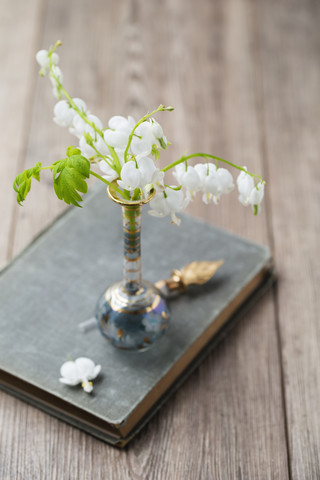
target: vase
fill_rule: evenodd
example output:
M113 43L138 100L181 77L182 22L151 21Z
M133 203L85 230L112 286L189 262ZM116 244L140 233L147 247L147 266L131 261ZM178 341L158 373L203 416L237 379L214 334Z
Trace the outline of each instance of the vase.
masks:
M122 208L124 246L123 259L123 280L109 287L101 296L96 307L96 318L101 333L116 348L135 351L144 351L150 348L166 331L170 314L167 303L158 289L150 282L142 280L141 267L141 219L142 207L151 200L153 194L149 195L149 198L132 201L127 201L119 197L111 184L108 188L108 196Z

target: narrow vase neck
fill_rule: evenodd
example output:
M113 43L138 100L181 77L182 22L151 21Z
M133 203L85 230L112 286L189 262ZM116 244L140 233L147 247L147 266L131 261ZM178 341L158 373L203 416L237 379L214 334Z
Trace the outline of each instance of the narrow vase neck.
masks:
M123 277L123 283L126 290L130 293L135 293L141 287L141 244L140 242L141 238L140 234L141 230L141 206L138 205L134 206L122 206L123 229L124 237Z

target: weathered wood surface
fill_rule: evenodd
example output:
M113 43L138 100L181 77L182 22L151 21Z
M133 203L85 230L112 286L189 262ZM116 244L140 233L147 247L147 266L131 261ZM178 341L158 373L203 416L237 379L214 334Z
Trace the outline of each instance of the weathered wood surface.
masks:
M84 1L0 0L0 56L2 73L0 79L0 133L1 143L0 210L1 214L0 261L2 266L15 255L64 208L55 198L49 181L35 186L23 210L15 206L10 184L16 173L38 161L48 163L60 158L72 136L52 123L51 114L54 103L48 81L38 78L33 53L62 38L61 62L67 88L75 95L86 99L90 110L105 120L116 113L140 115L160 103L173 104L177 110L171 114L163 114L160 120L173 144L166 157L173 158L186 150L212 152L263 173L268 182L262 214L256 219L238 204L235 194L223 200L221 206L208 208L198 202L191 205L189 211L216 224L270 246L274 252L280 281L243 320L154 418L125 451L119 451L5 394L0 392L0 480L61 479L308 479L320 479L320 400L318 298L319 272L318 236L320 121L319 87L320 83L320 5L317 1L217 0L184 1L100 0Z

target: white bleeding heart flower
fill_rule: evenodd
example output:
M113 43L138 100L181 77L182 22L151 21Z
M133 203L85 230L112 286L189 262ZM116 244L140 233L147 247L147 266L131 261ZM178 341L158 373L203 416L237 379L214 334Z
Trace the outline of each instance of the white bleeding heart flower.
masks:
M155 196L150 202L150 206L151 210L147 211L150 215L158 217L164 217L170 214L172 223L180 226L181 219L176 216L176 214L185 208L188 202L184 197L182 190L176 190L166 187L162 192L158 192Z
M157 121L152 118L150 119L151 127L151 131L156 141L156 145L161 148L166 149L167 145L167 140L166 136L164 136L163 130L161 126Z
M63 81L63 74L61 70L57 65L53 65L50 72L49 76L53 89L53 93L56 98L61 98L61 94L59 88Z
M114 180L118 178L118 174L107 162L108 160L110 164L112 163L112 159L109 157L108 156L106 160L101 160L98 165L99 165L100 170L102 171L104 175L102 175L108 182L112 182Z
M54 106L54 115L55 115L53 119L56 124L62 127L71 127L73 120L77 113L75 109L71 106L69 102L65 100L61 100ZM85 103L82 99L78 98L74 98L73 101L81 112L85 113L87 108Z
M105 142L104 138L103 138L98 134L96 134L96 139L93 143L95 147L99 152L100 154L105 156L110 155L110 152Z
M263 199L264 195L264 184L260 181L256 186L252 176L242 170L237 179L237 183L239 194L239 200L244 206L251 205L254 212L257 215L260 211L260 205Z
M82 136L79 141L79 145L81 150L81 152L84 156L89 157L96 156L100 154L102 156L100 157L107 156L110 154L109 150L103 138L98 134L96 134L95 137L97 139L93 140L91 137L92 144L87 140L85 136Z
M218 168L218 165L225 164L241 169L240 167L220 158L204 153L183 156L167 165L161 170L168 171L176 166L174 174L178 182L178 187L167 188L164 183L164 172L157 168L155 162L159 159L161 149L167 149L168 142L161 126L151 115L161 111L172 111L173 107L161 105L151 113L147 113L136 123L133 117L114 116L109 119L108 128L104 128L99 118L89 112L84 101L76 98L72 99L62 85L63 75L58 65L59 57L55 50L62 43L58 41L50 50L40 50L35 57L41 68L40 72L41 76L48 72L53 88L54 95L59 99L65 97L54 106L54 121L60 126L69 127L69 131L78 137L82 155L92 163L98 163L103 175L90 171L90 173L102 180L112 181L117 180L119 187L129 191L132 199L145 198L155 188L156 194L151 203L151 215L160 216L171 215L173 223L180 224L175 212L182 210L198 191L203 191L203 202L219 202L221 195L231 192L234 187L232 175L224 168ZM244 167L237 180L240 202L244 205L251 205L255 214L259 211L264 194L264 180L255 185L257 176L247 173ZM17 192L17 199L23 201L26 195L18 177L14 187ZM215 162L189 166L185 162L198 157ZM61 187L62 192L60 196L66 201L70 196L70 186L67 181ZM34 176L37 178L38 171L36 167ZM177 190L182 187L185 191ZM75 206L77 201L72 201ZM75 184L71 188L79 186ZM79 164L79 174L81 169Z
M61 100L55 105L54 110L54 115L55 115L53 119L56 124L62 127L70 126L76 113L70 106L68 102L65 100Z
M135 121L133 117L130 116L127 118L120 116L114 116L109 119L108 125L108 129L104 131L104 136L106 143L114 148L122 149L125 150L128 142L129 136L135 125Z
M78 114L76 114L73 119L72 125L69 130L70 132L71 133L80 139L84 133L89 133L94 139L95 137L95 132L94 128L90 125ZM89 122L93 123L98 130L102 130L103 126L101 120L96 116L92 114L88 114L86 117Z
M97 377L101 370L101 365L97 365L90 359L85 357L81 357L73 361L68 361L63 364L60 369L61 379L60 377L60 382L68 385L73 386L80 384L86 393L92 393L93 387L91 380L93 380Z
M156 121L153 118L148 121L145 121L137 127L134 133L131 144L131 149L134 155L139 155L148 156L152 151L153 144L154 145L163 149L166 149L167 144L167 140L163 133L161 125Z
M217 179L218 187L218 192L217 194L213 196L213 202L218 203L222 194L227 194L231 192L234 188L234 183L233 178L231 174L227 169L223 168L220 168L216 169L214 174Z
M104 137L107 144L114 148L125 148L128 142L128 137L125 133L120 131L106 130L104 133Z
M234 185L233 178L229 171L224 168L217 168L213 163L209 163L205 164L198 164L194 167L198 174L200 178L201 184L201 189L204 193L203 194L203 198L204 203L208 204L212 200L215 204L219 203L221 195L229 193L234 189Z
M245 172L241 170L241 172L237 178L237 183L239 194L239 199L241 203L245 206L249 205L249 201L250 195L252 191L255 187L255 184L253 178ZM246 166L242 168L246 169Z
M87 142L84 136L82 136L79 141L79 146L81 150L81 154L87 158L95 156L97 153L93 147L87 143Z
M137 188L141 188L142 192L146 197L150 192L153 187L154 188L161 191L164 187L163 185L164 173L159 170L155 165L153 160L148 157L140 157L135 161L130 161L124 164L121 170L121 178L118 182L118 185L122 188L131 192Z
M110 129L123 131L127 133L129 135L134 127L136 123L134 118L131 115L126 118L122 116L116 115L118 116L114 116L109 119L108 125Z
M156 167L154 162L152 158L146 157L141 158L137 159L137 163L141 176L141 180L140 187L145 190L148 195L153 184L155 189L163 189L164 172L160 172L159 168Z
M264 195L264 183L263 185L260 181L253 190L252 190L250 195L249 200L250 205L258 205L262 202Z
M50 65L50 61L48 51L43 49L39 51L38 51L36 55L36 60L39 65L40 65L42 73L45 74L48 69ZM59 61L59 57L57 53L53 52L51 55L51 62L55 65L57 65Z
M122 166L121 173L121 180L117 181L118 185L125 190L132 191L140 187L141 181L141 172L137 167L135 161L129 161Z
M176 166L173 174L176 178L179 184L185 187L187 191L187 196L193 198L194 198L196 192L200 190L202 185L202 182L199 174L195 168L191 166L187 166L183 163Z
M143 156L147 156L151 153L153 144L155 143L155 138L152 132L152 126L150 122L145 121L137 127L134 133L131 144L131 149L134 155L142 154Z

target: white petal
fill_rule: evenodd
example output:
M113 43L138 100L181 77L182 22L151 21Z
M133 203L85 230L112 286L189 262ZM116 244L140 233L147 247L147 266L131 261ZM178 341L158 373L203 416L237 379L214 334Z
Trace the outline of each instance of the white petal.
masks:
M147 157L142 157L144 158L141 158L137 161L138 167L141 173L141 185L139 186L143 187L148 184L152 183L153 174L155 173L156 169L154 162L151 158Z
M152 209L153 210L148 210L148 214L155 217L161 218L167 215L165 214L160 211Z
M223 168L218 168L216 172L219 184L219 189L220 193L222 193L226 194L231 192L234 188L233 178L231 174L227 169Z
M67 361L61 366L60 371L61 376L69 381L74 382L76 382L72 384L76 384L79 383L80 379L77 368L75 362L71 361Z
M147 212L151 215L163 217L164 216L168 215L170 213L170 209L167 202L165 196L164 198L163 192L159 192L150 202L150 206L151 210Z
M113 169L109 165L105 160L101 160L99 163L99 167L101 171L105 174L104 177L110 182L118 178L118 176L117 172Z
M110 153L108 148L106 144L104 139L98 134L97 133L96 141L94 141L94 145L101 155L103 155L108 156Z
M53 65L51 69L51 75L54 74L57 78L62 84L63 78L63 74L61 70L58 66L54 65ZM53 82L57 81L51 76L50 79L51 77L52 82Z
M245 171L241 171L237 178L237 185L239 181L240 183L243 179L244 178L248 175L247 174ZM245 166L241 167L246 170L247 170L247 167Z
M264 185L260 183L251 191L249 198L249 203L252 205L258 205L262 202L264 195Z
M83 389L86 393L91 393L93 390L93 386L88 381L84 381L82 385Z
M49 66L48 50L41 50L37 52L36 56L36 60L41 67L45 67Z
M197 172L202 182L204 182L205 178L207 175L207 171L208 169L206 164L199 163L194 166L194 168Z
M206 177L204 187L204 192L213 195L217 195L219 191L219 183L218 179L216 175L210 175Z
M96 116L92 114L89 114L87 117L87 118L90 122L94 123L96 127L100 130L102 130L103 126L101 120ZM86 128L91 130L86 130L89 132L91 131L92 127L91 127L87 124L86 123Z
M59 55L55 52L54 51L51 55L51 60L53 64L57 65L59 62Z
M155 142L155 139L152 133L152 125L148 122L144 122L136 128L131 144L132 152L136 155L143 153L147 155L151 154L152 146Z
M84 156L89 157L96 155L96 151L89 145L87 143L85 137L82 136L80 139L79 144L81 151L81 152Z
M84 113L86 113L87 109L86 103L81 99L76 97L77 98L73 98L73 100L76 105L79 109L80 110Z
M120 115L111 117L108 123L109 128L115 130L127 130L128 128L128 119L122 116L118 116Z
M184 163L180 163L182 164L178 164L175 168L175 172L174 170L173 175L176 179L178 183L178 184L182 184L182 182L183 176L186 171L186 168Z
M248 206L249 202L249 198L244 196L240 194L238 198L241 204L245 206Z
M94 368L93 372L92 373L88 378L90 380L92 380L96 378L99 374L101 370L101 365L96 365Z
M171 213L171 219L172 223L173 223L178 226L180 226L181 222L181 219L178 217L177 217L175 213Z
M67 378L63 378L63 377L59 379L60 382L68 385L74 386L79 384L80 382L81 384L81 379L74 379L74 380Z
M74 117L76 113L69 105L67 101L66 100L62 100L58 102L57 102L54 108L54 114L55 116L53 120L60 126L66 127L67 126L71 126Z
M210 193L204 193L202 197L202 200L207 206L211 200L212 196Z
M131 143L131 149L134 155L138 155L141 154L144 156L148 156L151 152L152 151L153 139L145 138L139 139L135 137L133 137L133 139Z
M249 197L251 192L255 186L254 181L252 177L246 173L242 171L239 175L237 179L237 184L239 193L245 198Z
M86 357L80 357L75 360L75 362L79 375L82 379L87 378L93 373L95 365L94 362L90 359Z
M137 169L134 161L130 161L125 164L124 165L121 170L121 187L130 190L134 190L134 189L139 187L141 183L141 174L139 170ZM118 183L120 185L119 180Z
M166 200L169 208L171 212L177 212L182 210L184 201L184 195L182 190L177 190L177 191L170 188L165 189L167 197Z
M151 128L152 133L156 139L159 139L163 137L163 130L161 126L156 120L152 119L151 118L151 122L152 130Z
M195 191L200 190L201 186L201 182L200 177L197 171L192 167L188 167L188 169L183 176L183 179L182 184L189 190Z
M72 126L73 124L74 129L81 133L82 134L84 133L85 123L85 122L79 114L76 114L73 119Z
M124 149L125 149L128 142L128 139L129 135L128 135L124 132L116 130L111 130L109 129L104 132L104 137L107 144L115 148Z

